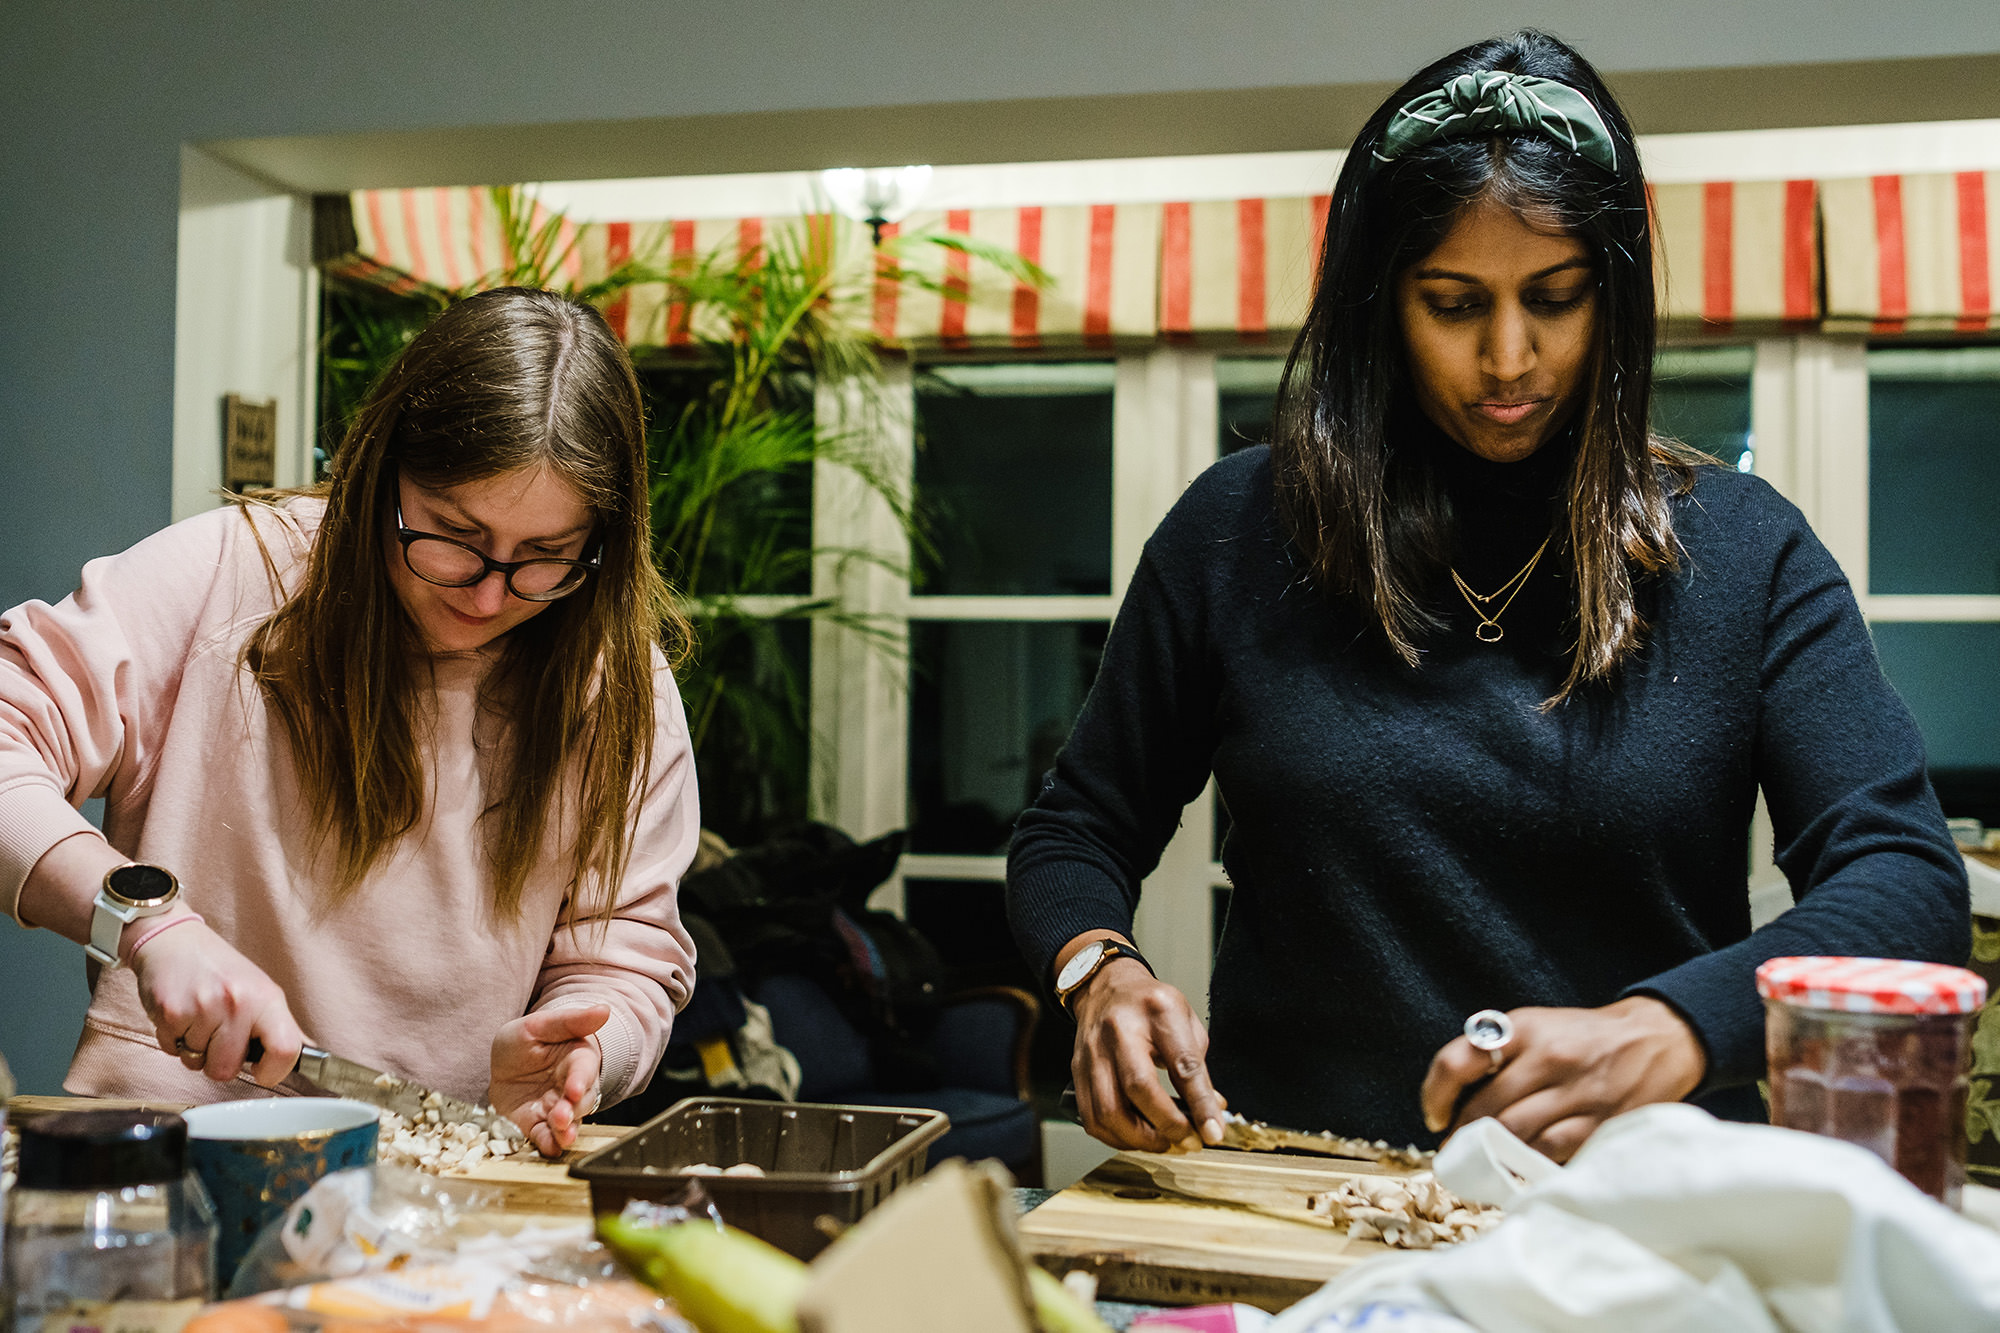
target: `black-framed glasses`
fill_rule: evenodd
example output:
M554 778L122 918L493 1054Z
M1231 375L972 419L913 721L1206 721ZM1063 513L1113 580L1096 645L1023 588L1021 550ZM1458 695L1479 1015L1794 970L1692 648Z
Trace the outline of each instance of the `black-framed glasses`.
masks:
M398 498L396 509L397 538L401 545L405 562L412 573L429 583L446 587L469 587L495 572L502 574L511 595L532 602L551 602L577 591L601 563L601 543L586 559L540 558L510 562L497 561L468 544L442 535L406 528Z

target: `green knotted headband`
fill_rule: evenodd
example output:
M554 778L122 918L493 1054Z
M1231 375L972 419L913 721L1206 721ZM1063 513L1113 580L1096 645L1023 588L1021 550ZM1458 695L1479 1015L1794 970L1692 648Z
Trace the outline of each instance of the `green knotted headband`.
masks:
M1583 93L1558 81L1500 71L1480 71L1456 76L1439 89L1406 102L1391 119L1375 157L1387 162L1439 139L1519 132L1537 133L1608 170L1616 170L1616 144L1595 106Z

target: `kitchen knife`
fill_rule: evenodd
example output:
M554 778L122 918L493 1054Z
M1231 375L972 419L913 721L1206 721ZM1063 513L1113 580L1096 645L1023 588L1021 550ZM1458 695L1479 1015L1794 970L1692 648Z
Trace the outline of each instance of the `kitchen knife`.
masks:
M296 1072L319 1087L334 1094L359 1100L396 1114L414 1126L425 1122L427 1112L435 1112L437 1124L475 1124L490 1136L515 1145L527 1144L526 1135L506 1116L490 1106L482 1107L426 1088L422 1085L308 1045L302 1048ZM262 1041L253 1038L246 1053L246 1064L255 1064L263 1055Z
M1434 1154L1412 1147L1393 1147L1385 1142L1288 1129L1250 1120L1226 1111L1223 1116L1223 1146L1248 1151L1297 1151L1339 1158L1371 1161L1416 1169L1429 1169Z
M1247 1119L1232 1112L1224 1112L1222 1147L1255 1152L1302 1152L1343 1159L1370 1161L1403 1168L1429 1169L1435 1154L1411 1147L1395 1147L1383 1142L1278 1127ZM1066 1087L1059 1099L1060 1108L1074 1119L1078 1115L1074 1086ZM1171 1100L1186 1114L1185 1105L1177 1094Z

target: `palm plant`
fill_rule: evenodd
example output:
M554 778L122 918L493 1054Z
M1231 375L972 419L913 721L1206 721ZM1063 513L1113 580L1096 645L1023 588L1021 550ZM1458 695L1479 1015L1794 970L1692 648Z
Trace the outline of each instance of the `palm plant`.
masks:
M897 643L874 618L833 595L810 595L814 563L872 563L907 578L907 561L880 551L816 546L811 539L811 478L816 467L846 470L893 515L913 549L927 545L910 493L881 459L870 419L835 421L817 410L815 385L844 382L861 388L848 401L872 404L883 361L871 328L872 303L882 284L924 288L966 300L964 280L930 274L912 260L926 247L954 249L994 265L1014 280L1043 285L1047 276L1019 256L959 235L925 234L851 245L846 220L825 213L773 225L760 246L667 260L642 250L588 283L562 278L576 233L514 186L491 192L507 262L464 289L386 313L355 305L341 347L328 346L329 405L358 405L360 390L449 299L498 285L551 287L601 306L650 283L662 286L680 343L672 352L636 354L648 398L655 556L696 628L697 650L678 675L702 780L705 821L733 840L752 839L805 812L810 709L796 642L813 622L836 624L893 653Z

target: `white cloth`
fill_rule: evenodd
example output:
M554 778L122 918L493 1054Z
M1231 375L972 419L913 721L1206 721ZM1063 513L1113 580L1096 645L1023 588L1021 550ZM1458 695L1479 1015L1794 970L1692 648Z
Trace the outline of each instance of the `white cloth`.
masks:
M1866 1149L1831 1139L1765 1126L1723 1122L1684 1104L1644 1107L1605 1123L1570 1163L1534 1184L1513 1183L1508 1219L1488 1235L1458 1247L1378 1260L1355 1268L1282 1315L1269 1333L1352 1327L1353 1313L1372 1305L1452 1315L1482 1333L1945 1333L2000 1330L2000 1236L1929 1199ZM1482 1193L1497 1176L1486 1148L1507 1133L1495 1122L1482 1122L1468 1146L1440 1158L1437 1175L1448 1187Z

